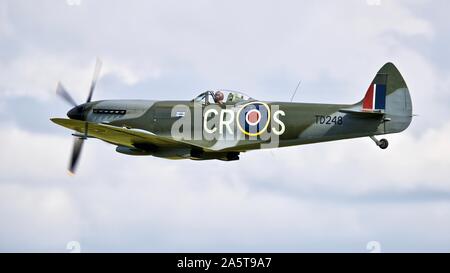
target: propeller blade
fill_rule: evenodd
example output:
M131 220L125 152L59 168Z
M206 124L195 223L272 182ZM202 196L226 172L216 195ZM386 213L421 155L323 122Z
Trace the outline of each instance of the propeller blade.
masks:
M74 142L73 147L72 154L69 166L69 170L68 170L71 175L74 175L77 165L79 157L81 153L84 141L84 138L80 138L76 137L75 139L74 137Z
M56 91L57 95L58 95L68 103L73 106L77 106L77 104L73 98L70 95L64 87L59 81L57 87Z
M93 92L95 88L97 80L99 76L102 64L101 60L97 58L95 68L93 77L90 88L88 97L86 101L86 102L90 102L92 98Z

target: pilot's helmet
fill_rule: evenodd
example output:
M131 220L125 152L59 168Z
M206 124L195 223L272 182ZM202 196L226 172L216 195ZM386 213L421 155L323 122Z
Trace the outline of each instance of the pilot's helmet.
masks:
M219 91L217 91L214 96L214 100L217 104L217 102L222 102L224 98L224 96L223 92Z

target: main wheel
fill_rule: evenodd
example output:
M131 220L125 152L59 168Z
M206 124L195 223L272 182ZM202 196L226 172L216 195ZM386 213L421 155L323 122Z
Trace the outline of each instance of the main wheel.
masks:
M381 139L379 142L379 147L382 149L386 149L389 145L389 143L387 139Z

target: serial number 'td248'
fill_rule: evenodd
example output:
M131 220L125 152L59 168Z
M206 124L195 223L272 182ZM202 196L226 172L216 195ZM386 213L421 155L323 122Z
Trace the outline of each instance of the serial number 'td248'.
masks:
M315 115L315 123L317 124L336 125L343 125L343 116L335 116L325 115L327 116L321 115Z

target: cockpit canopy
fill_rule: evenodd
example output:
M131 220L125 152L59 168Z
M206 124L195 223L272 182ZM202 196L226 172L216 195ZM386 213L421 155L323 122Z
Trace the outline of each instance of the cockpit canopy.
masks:
M200 102L205 105L209 104L216 103L214 99L216 93L218 92L222 92L224 96L223 102L221 103L226 104L240 104L244 102L250 101L254 99L244 93L236 91L229 90L225 90L219 89L221 90L203 92L193 99L194 102Z

